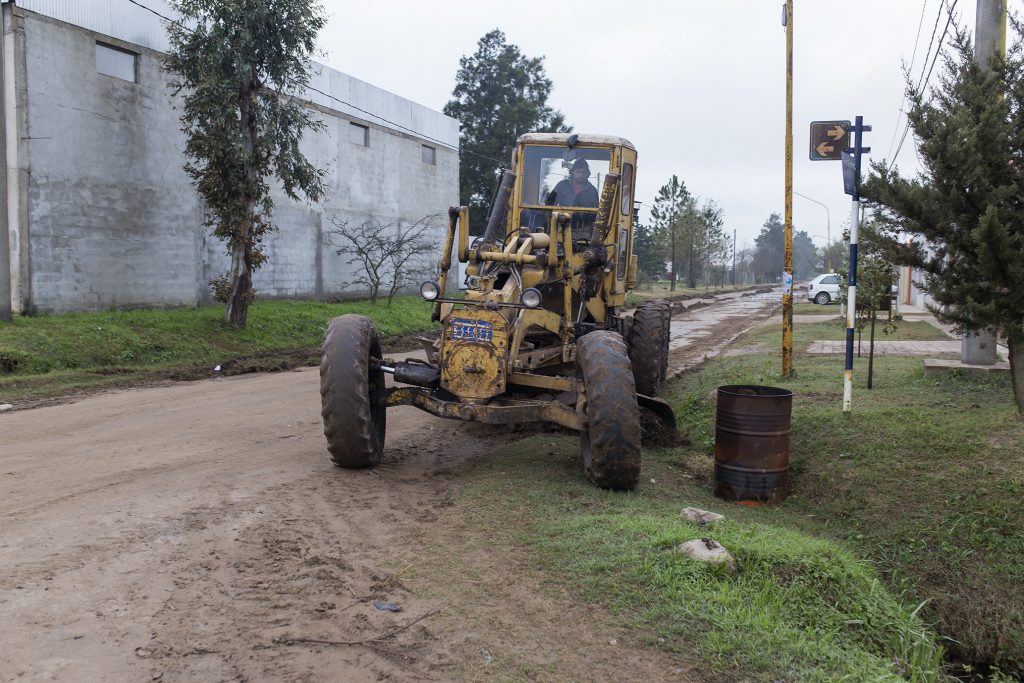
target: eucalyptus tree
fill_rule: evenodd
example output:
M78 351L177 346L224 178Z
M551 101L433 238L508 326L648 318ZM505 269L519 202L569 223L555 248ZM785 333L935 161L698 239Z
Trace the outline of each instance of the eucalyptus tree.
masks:
M324 171L308 161L299 148L304 133L324 128L303 98L309 81L316 36L325 23L322 6L315 0L172 0L183 20L167 24L170 46L164 62L173 95L182 95L180 121L186 137L186 170L207 205L206 225L225 242L232 264L215 289L225 304L224 322L243 329L254 293L251 274L268 260L262 240L274 227L271 221L274 207L270 183L279 183L288 198L318 200L324 192Z

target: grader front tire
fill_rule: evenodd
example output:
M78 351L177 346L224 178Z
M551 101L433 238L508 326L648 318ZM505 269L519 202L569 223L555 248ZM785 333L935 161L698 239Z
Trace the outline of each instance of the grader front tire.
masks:
M633 314L633 322L629 336L629 357L631 362L637 393L653 396L659 391L667 373L668 335L671 314L667 302L649 302L639 306Z
M583 377L587 400L586 407L589 429L581 433L584 468L588 479L598 487L616 490L633 490L639 482L641 459L641 430L634 378L625 343L619 335L609 331L596 331L581 337L577 345L577 360Z
M380 370L370 371L370 357L381 358L380 344L373 322L367 317L349 314L330 320L323 345L320 369L320 388L324 429L332 462L339 467L348 468L372 467L380 462L384 446L386 423L386 407L376 399L384 389L384 373Z

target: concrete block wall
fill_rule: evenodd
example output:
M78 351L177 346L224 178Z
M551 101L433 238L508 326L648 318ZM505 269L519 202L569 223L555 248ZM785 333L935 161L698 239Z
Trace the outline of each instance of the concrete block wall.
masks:
M224 245L202 226L203 204L183 170L185 141L160 66L158 52L20 9L23 30L25 141L29 169L27 195L27 267L22 266L21 308L37 312L104 309L109 307L210 303L208 281L229 267ZM326 130L305 137L302 149L313 162L329 169L326 198L321 204L291 201L280 189L274 190L276 231L266 241L270 261L255 274L254 285L264 297L355 297L359 290L340 291L338 283L351 280L353 268L322 243L333 218L361 223L372 215L387 222L408 223L436 213L434 237L440 249L448 206L458 203L458 156L455 150L379 121L365 120L323 104L331 100L320 95L315 106ZM416 117L434 117L426 127L452 138L451 119L324 67L316 78L346 91L362 88L360 103L380 99L397 119L414 122ZM97 40L139 53L137 84L96 73L95 48ZM369 147L350 142L352 122L369 127ZM436 165L422 162L423 144L436 148Z

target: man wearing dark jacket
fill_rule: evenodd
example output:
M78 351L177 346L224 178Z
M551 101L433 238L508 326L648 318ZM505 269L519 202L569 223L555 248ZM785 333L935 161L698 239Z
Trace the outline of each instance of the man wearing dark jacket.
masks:
M555 198L553 204L557 206L578 207L598 207L599 197L596 187L589 182L590 172L589 165L585 159L577 159L572 166L571 178L560 181L554 188Z
M585 159L579 158L572 164L571 178L560 181L553 189L554 201L547 202L556 206L597 208L599 203L599 197L596 187L589 182L590 172L589 165ZM574 213L571 226L573 239L581 239L590 237L590 230L596 218L596 212Z

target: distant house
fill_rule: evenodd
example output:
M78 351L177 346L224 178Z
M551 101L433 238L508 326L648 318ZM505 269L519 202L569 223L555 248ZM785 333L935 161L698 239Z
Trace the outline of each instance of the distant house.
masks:
M184 137L158 59L168 45L162 19L127 0L2 0L0 155L5 157L0 195L0 246L0 258L10 263L10 286L0 281L0 296L10 296L14 310L41 312L101 309L120 306L193 304L209 302L208 280L228 269L224 246L202 227L204 206L183 170ZM327 129L304 139L303 150L314 163L329 168L328 191L322 205L295 203L277 191L274 222L281 228L268 239L269 262L256 274L255 287L266 297L326 297L339 294L338 283L349 279L351 268L323 243L332 218L413 222L458 204L458 121L329 68L317 66L309 98ZM144 0L146 5L171 18L174 11L162 0ZM436 224L439 243L444 220Z

